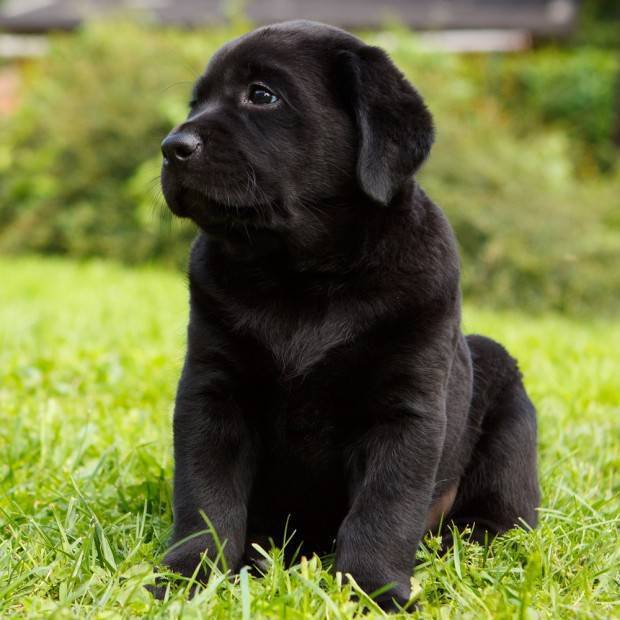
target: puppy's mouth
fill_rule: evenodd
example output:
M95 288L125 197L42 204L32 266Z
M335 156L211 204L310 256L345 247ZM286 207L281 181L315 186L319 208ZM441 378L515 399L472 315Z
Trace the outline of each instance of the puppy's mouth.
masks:
M259 226L266 223L270 202L266 196L249 184L230 182L225 184L211 183L207 180L198 183L189 179L167 178L164 172L162 176L162 187L167 204L173 213L179 217L190 218L203 229L208 230L228 226Z

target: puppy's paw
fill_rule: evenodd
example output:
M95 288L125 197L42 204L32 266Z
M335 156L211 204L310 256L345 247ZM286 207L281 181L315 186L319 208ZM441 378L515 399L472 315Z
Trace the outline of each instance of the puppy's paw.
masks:
M164 600L167 592L169 588L167 583L165 579L158 577L156 580L155 584L144 585L144 587L155 599L160 600Z
M410 593L409 588L399 585L383 593L374 598L374 602L377 603L382 610L389 613L396 613L404 609L408 612L414 612L417 608L417 604L410 600Z
M158 600L164 600L169 592L173 592L183 585L176 580L163 577L157 577L155 584L145 585L144 588L151 593L154 598ZM187 598L192 599L198 590L198 583L193 583L186 592Z
M187 584L187 580L194 577L196 582L206 583L208 576L208 570L201 555L206 551L206 545L198 541L192 540L168 551L162 564L175 575L158 575L154 584L144 586L156 599L163 600L168 590L177 588ZM189 589L190 599L194 594L198 586L194 582Z
M184 577L189 578L196 574L196 579L204 580L208 577L202 556L202 554L205 550L204 548L200 549L193 545L184 544L169 551L164 558L163 563L170 571L180 574Z
M267 551L271 546L271 542L267 536L253 536L248 539L243 558L243 564L249 566L251 573L256 576L261 576L268 572L271 564L270 560L266 557Z

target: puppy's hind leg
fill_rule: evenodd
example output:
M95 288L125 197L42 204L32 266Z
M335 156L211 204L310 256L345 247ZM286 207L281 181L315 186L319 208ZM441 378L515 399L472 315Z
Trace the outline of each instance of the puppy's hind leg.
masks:
M467 468L461 480L455 502L446 522L458 526L472 528L471 539L481 542L522 523L535 527L537 520L536 510L540 499L536 459L536 412L526 392L516 363L501 345L484 336L468 336L467 341L471 352L474 369L474 393L472 401L471 421L478 420L481 429ZM449 535L443 544L450 543Z

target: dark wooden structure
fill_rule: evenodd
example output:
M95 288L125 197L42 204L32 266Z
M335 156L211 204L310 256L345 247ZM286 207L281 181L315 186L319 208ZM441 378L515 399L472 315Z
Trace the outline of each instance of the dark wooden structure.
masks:
M578 0L247 0L243 6L244 13L257 24L300 18L317 20L350 28L378 27L393 18L417 30L485 29L523 30L538 36L553 36L569 34L576 18ZM145 12L162 24L193 27L226 20L225 8L228 2L216 0L5 0L0 9L0 30L16 33L39 33L55 30L71 29L92 17L126 11Z

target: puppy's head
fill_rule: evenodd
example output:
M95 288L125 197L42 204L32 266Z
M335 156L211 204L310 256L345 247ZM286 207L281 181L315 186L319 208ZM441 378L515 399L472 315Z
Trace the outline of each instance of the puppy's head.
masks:
M420 96L381 49L367 46L343 30L311 22L289 22L261 28L222 47L195 84L187 120L172 130L162 143L163 156L162 185L167 202L174 213L191 218L207 232L224 233L239 228L298 229L323 217L325 207L364 202L387 206L427 156L433 140L432 119Z

